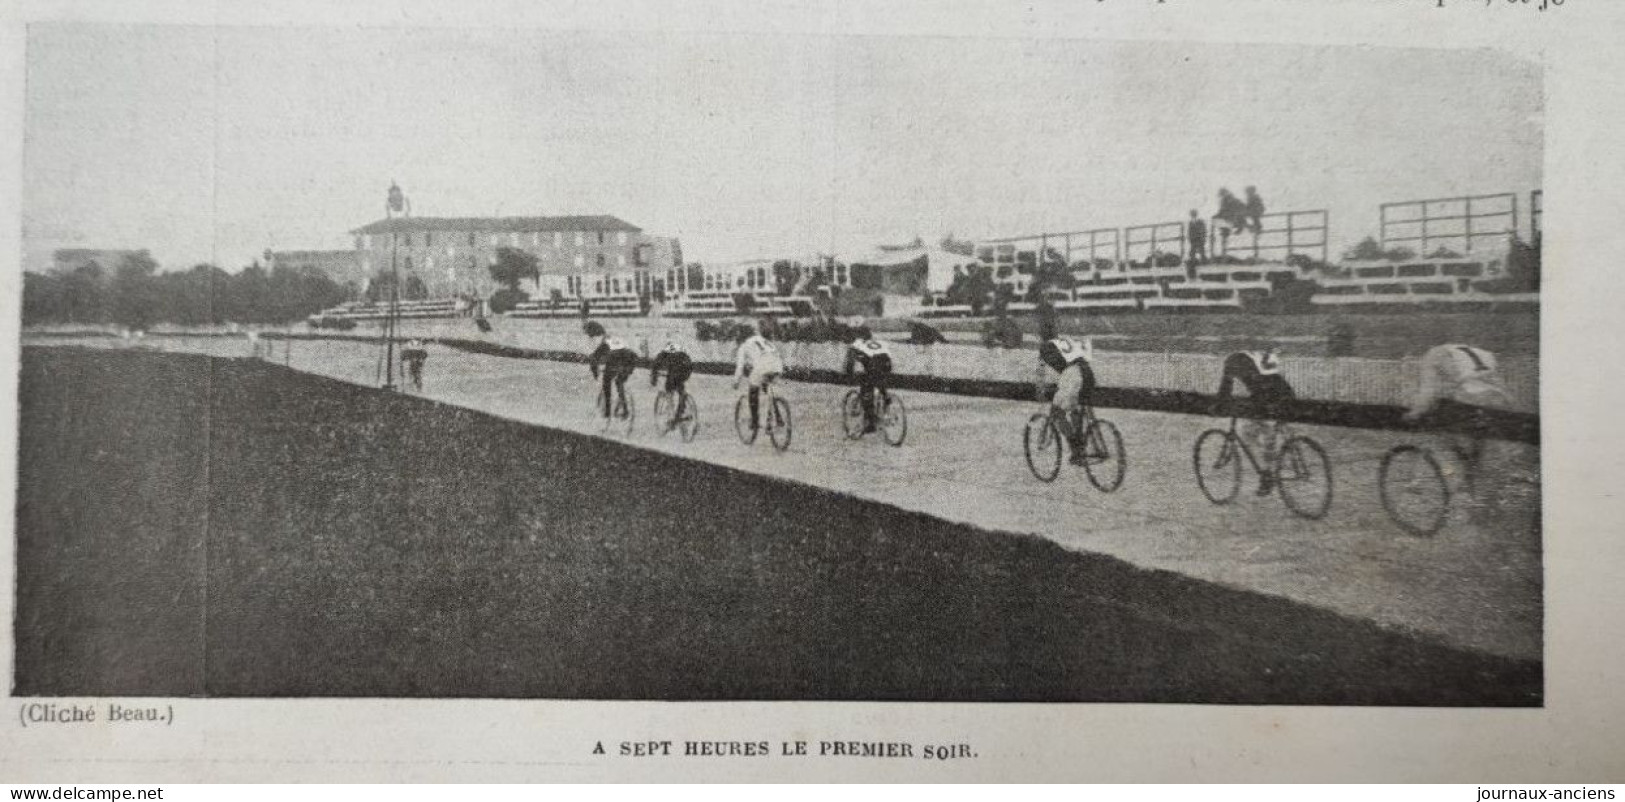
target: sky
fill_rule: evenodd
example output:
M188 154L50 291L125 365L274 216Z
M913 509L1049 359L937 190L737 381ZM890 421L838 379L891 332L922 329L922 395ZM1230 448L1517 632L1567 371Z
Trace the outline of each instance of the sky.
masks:
M250 28L52 23L30 26L27 42L23 203L25 269L44 270L58 247L147 248L167 270L208 262L236 271L265 249L349 248L348 231L381 217L390 181L399 181L419 216L613 214L657 235L679 236L689 261L721 262L822 252L855 253L910 239L1001 237L1178 220L1194 207L1212 215L1218 188L1257 185L1271 211L1330 209L1334 251L1375 232L1381 202L1535 189L1541 185L1542 77L1535 65L1492 51L916 37L733 35L394 28Z

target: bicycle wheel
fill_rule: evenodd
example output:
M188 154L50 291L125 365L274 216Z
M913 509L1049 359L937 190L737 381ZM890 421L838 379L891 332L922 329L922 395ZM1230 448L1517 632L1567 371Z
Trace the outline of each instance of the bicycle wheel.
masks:
M863 437L864 416L859 393L856 389L848 391L843 398L841 408L843 428L847 439L855 440Z
M751 422L748 395L741 395L736 403L734 418L736 433L743 444L748 445L753 444L757 436L757 430L751 426Z
M883 396L880 418L880 426L885 442L894 447L901 446L906 438L908 428L906 409L902 399L889 393Z
M1042 482L1052 482L1060 471L1063 447L1060 432L1047 412L1033 414L1027 422L1023 436L1023 445L1027 463L1032 474Z
M1391 449L1385 456L1379 469L1379 489L1382 502L1389 515L1400 527L1416 536L1429 536L1441 529L1448 516L1450 501L1450 492L1443 470L1431 452L1413 445L1403 445Z
M1084 467L1090 481L1096 488L1104 492L1113 492L1121 486L1126 470L1126 454L1120 434L1115 425L1108 421L1097 419L1089 424L1084 437Z
M791 443L793 432L790 407L788 401L781 397L773 396L771 406L773 419L769 433L770 439L775 449L781 452L787 450Z
M692 442L697 433L699 424L696 404L690 395L685 392L681 394L676 415L677 427L683 442Z
M1239 443L1227 430L1211 429L1200 435L1193 450L1193 464L1198 484L1202 492L1212 503L1220 505L1228 504L1235 498L1240 488L1242 456Z
M1301 517L1319 521L1327 514L1333 495L1333 480L1331 464L1323 448L1309 437L1298 435L1288 438L1283 445L1277 467L1277 483L1283 501L1290 510Z
M653 402L652 420L655 421L659 433L662 437L671 430L673 422L673 416L671 408L672 394L663 390L655 395Z

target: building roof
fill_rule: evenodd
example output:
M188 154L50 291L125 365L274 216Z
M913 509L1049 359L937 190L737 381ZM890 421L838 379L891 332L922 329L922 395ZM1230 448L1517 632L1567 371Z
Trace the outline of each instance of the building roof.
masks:
M563 232L574 231L616 231L641 232L640 228L616 217L607 215L587 215L582 216L471 218L403 217L376 221L351 231L352 234L366 234L426 231Z

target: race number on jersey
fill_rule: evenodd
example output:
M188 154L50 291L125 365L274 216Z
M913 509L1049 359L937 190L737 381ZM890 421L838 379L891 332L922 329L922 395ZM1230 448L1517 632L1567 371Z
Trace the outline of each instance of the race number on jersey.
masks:
M1247 352L1247 356L1253 361L1260 375L1275 375L1281 372L1279 359L1269 352Z
M860 339L851 343L853 348L868 357L872 357L889 354L888 348L882 343L873 339L864 340Z
M604 343L610 351L621 350L628 348L627 344L621 339L617 337L606 337Z
M1057 338L1050 342L1056 348L1065 362L1070 363L1087 359L1089 355L1087 348L1067 338Z

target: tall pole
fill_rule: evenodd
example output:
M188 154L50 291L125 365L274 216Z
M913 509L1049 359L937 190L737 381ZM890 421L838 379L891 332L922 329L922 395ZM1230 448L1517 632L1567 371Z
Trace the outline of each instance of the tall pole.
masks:
M386 314L384 332L385 344L386 377L383 389L395 390L394 347L398 331L400 290L400 283L398 273L398 250L399 234L391 225L391 275L390 304ZM392 181L386 204L386 219L392 222L398 213L403 213L408 208L403 194L399 186Z

